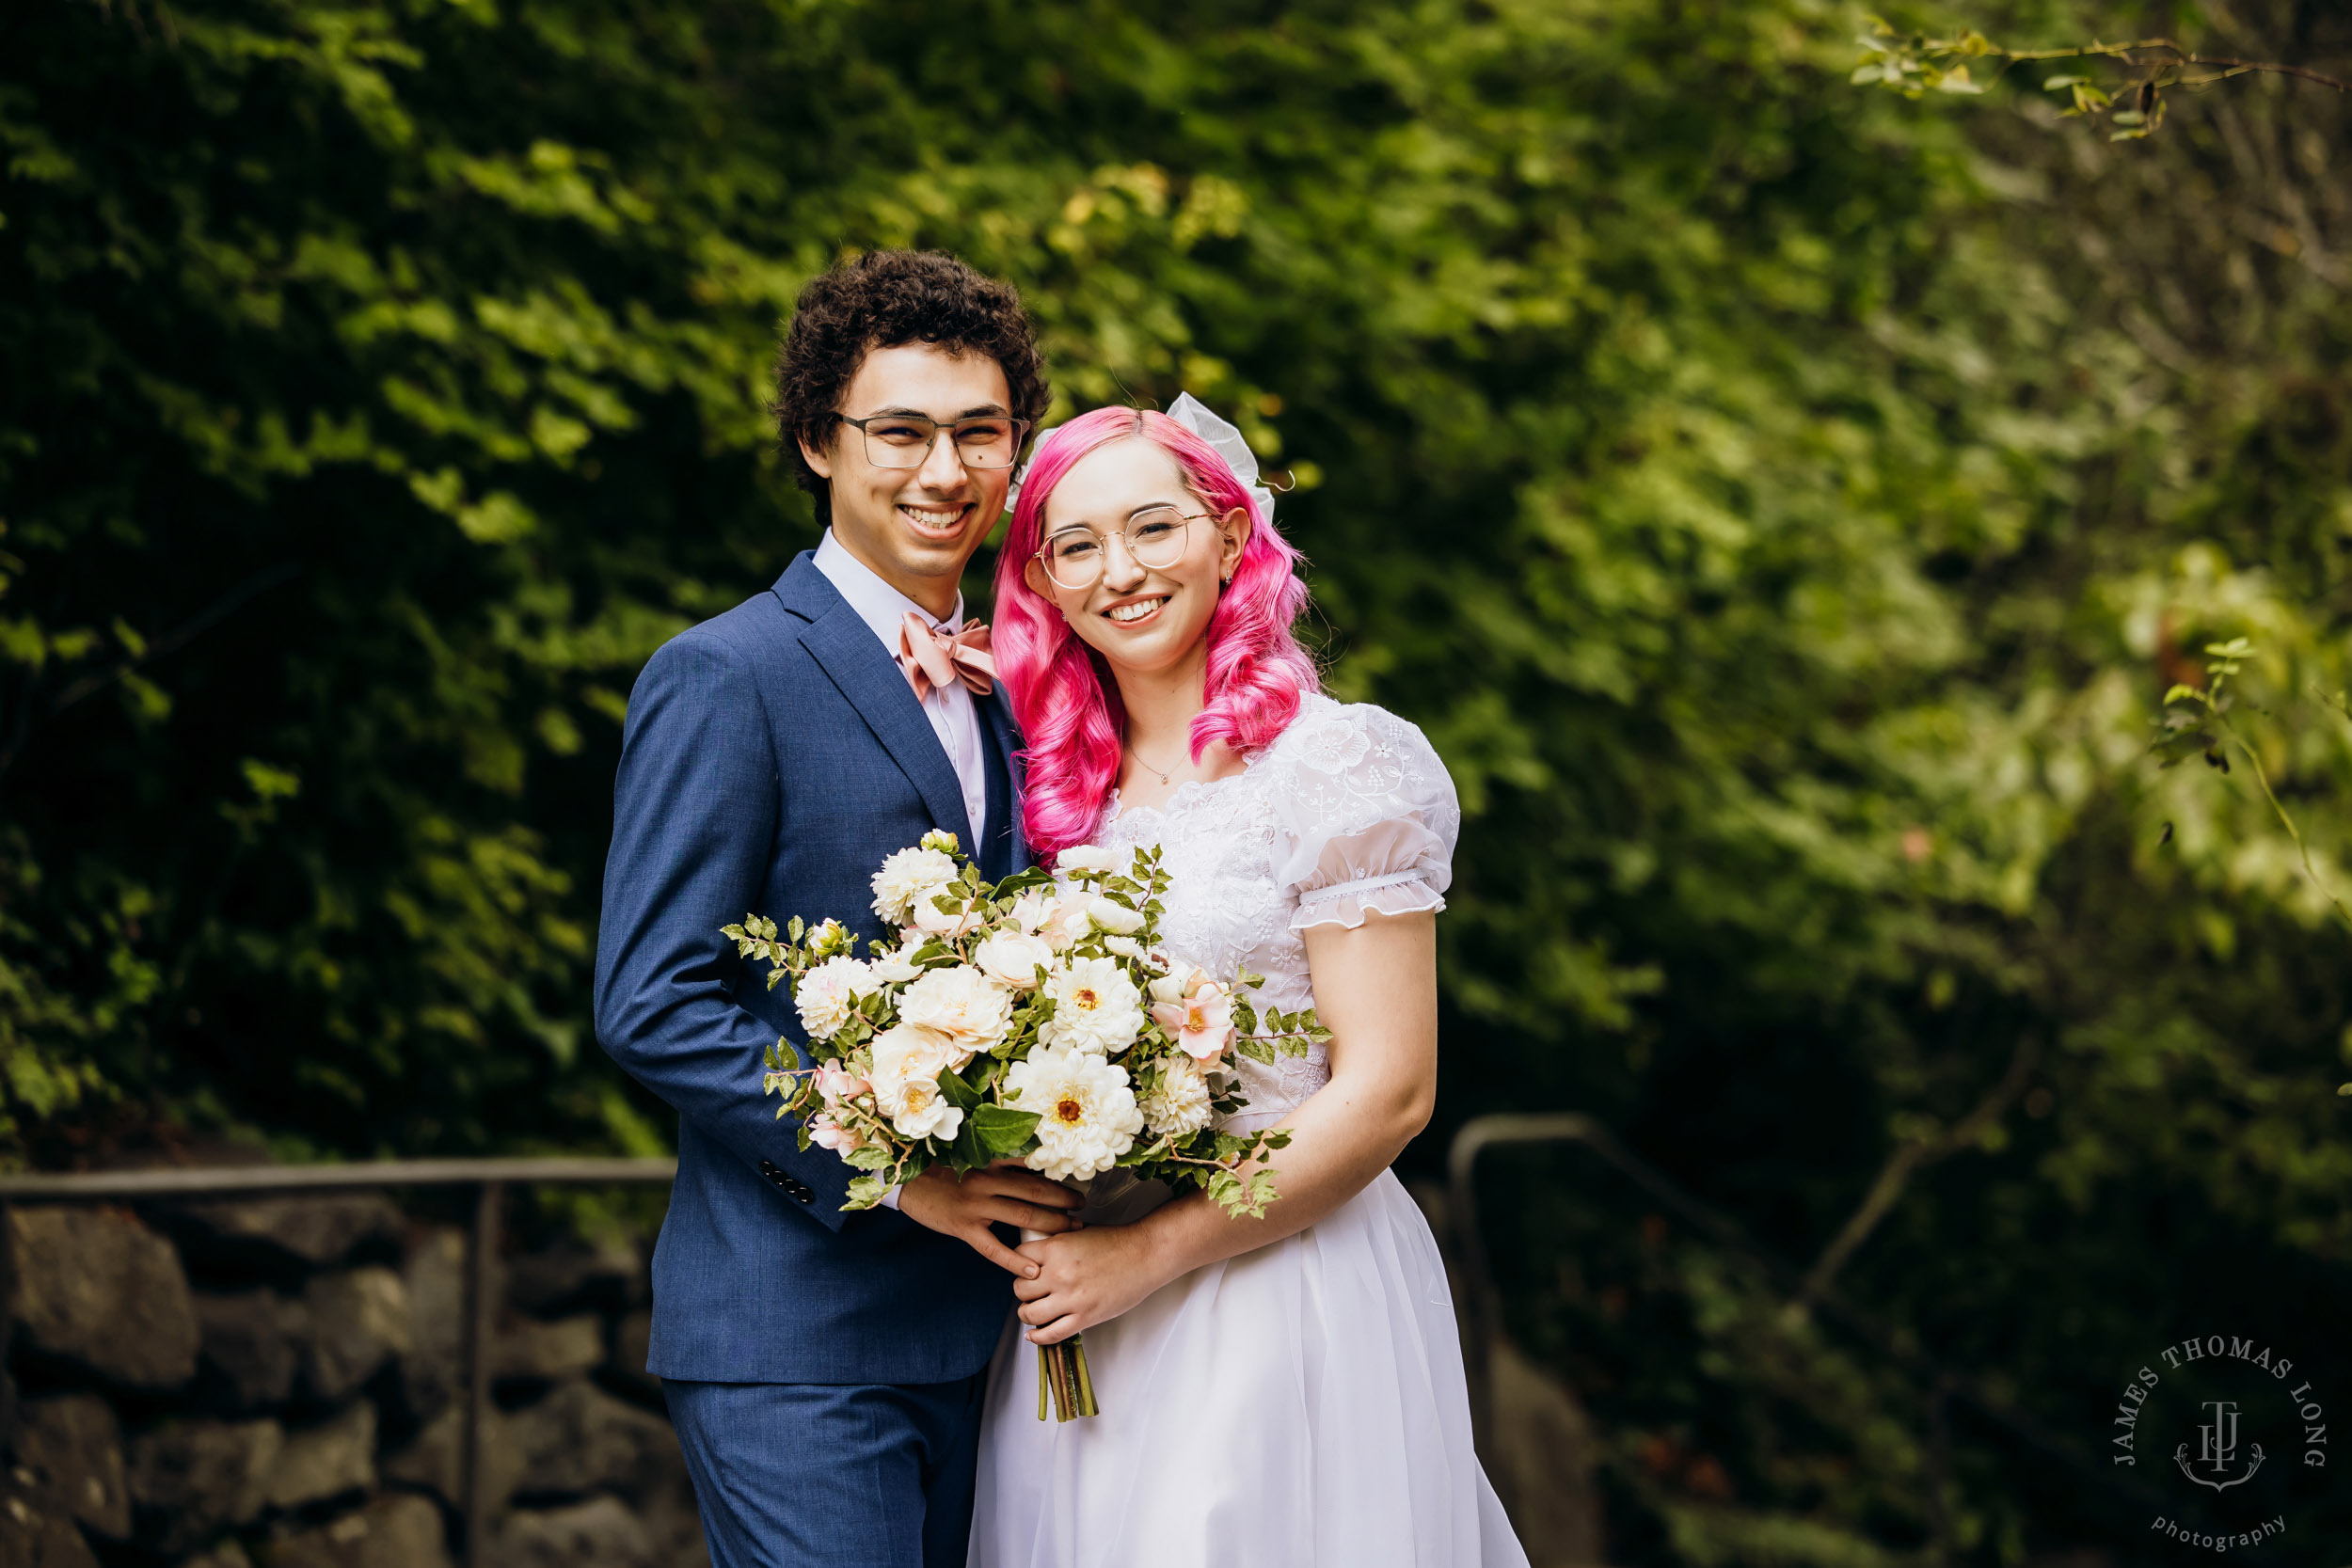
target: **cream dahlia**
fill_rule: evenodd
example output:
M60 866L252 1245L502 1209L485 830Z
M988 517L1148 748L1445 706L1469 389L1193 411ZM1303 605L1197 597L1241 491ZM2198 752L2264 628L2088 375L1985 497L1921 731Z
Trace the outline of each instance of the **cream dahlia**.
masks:
M1042 1046L1071 1048L1104 1054L1126 1049L1134 1040L1144 1023L1141 995L1120 963L1110 958L1074 958L1049 975L1045 993L1055 1004L1054 1015L1041 1025L1039 1038Z
M1147 1127L1155 1134L1185 1137L1206 1126L1212 1114L1210 1090L1203 1069L1190 1058L1164 1058L1156 1084L1141 1098L1138 1106Z
M1113 1167L1120 1155L1128 1152L1144 1123L1124 1069L1083 1050L1041 1050L1008 1069L1004 1082L1008 1101L1022 1110L1038 1113L1038 1148L1025 1157L1026 1165L1054 1180L1084 1180Z

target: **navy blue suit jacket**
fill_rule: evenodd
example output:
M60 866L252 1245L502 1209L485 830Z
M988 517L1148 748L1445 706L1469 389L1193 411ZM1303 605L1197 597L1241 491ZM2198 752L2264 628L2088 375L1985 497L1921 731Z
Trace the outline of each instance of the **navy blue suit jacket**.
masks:
M678 1174L655 1255L650 1372L674 1380L746 1383L934 1383L968 1376L985 1368L1011 1302L1009 1275L965 1246L887 1210L841 1212L850 1169L828 1150L797 1148L796 1127L761 1090L763 1047L804 1040L786 988L766 989L763 967L741 962L719 927L751 914L841 919L864 942L880 933L868 880L884 857L941 827L974 844L957 776L926 715L882 642L803 552L771 590L667 642L640 674L628 709L598 946L596 1018L599 1041L626 1069L680 1112ZM990 764L982 871L998 878L1026 863L1015 814L1018 737L1000 695L977 700Z

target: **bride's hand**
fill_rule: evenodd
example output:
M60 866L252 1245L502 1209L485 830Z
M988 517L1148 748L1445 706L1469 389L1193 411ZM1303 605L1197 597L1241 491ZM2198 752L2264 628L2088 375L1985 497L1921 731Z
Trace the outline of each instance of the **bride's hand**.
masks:
M1021 1304L1017 1315L1027 1326L1024 1338L1041 1346L1058 1342L1128 1311L1168 1281L1144 1226L1100 1226L1024 1243L1019 1251L1039 1267L1035 1278L1015 1277L1014 1288Z

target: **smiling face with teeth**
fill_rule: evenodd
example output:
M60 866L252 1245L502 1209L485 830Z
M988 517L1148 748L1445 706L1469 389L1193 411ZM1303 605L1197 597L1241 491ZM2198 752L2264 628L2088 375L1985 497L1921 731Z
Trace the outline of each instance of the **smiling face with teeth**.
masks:
M1041 531L1047 539L1065 529L1089 528L1102 542L1103 576L1090 589L1073 591L1052 581L1038 560L1031 560L1025 574L1029 587L1057 606L1078 637L1104 657L1124 690L1136 682L1187 687L1197 706L1206 678L1208 628L1224 581L1233 571L1250 532L1248 515L1237 507L1220 519L1186 482L1177 459L1152 440L1139 437L1110 441L1083 457L1057 482L1046 502ZM1134 560L1122 533L1136 515L1162 506L1190 516L1183 555L1168 568L1147 567Z
M824 445L800 444L805 462L828 484L833 530L841 545L892 586L942 619L952 612L964 566L1004 510L1011 469L967 469L944 432L919 469L874 467L858 429L835 423ZM944 425L959 420L1009 412L1010 392L1003 366L984 354L954 355L935 344L913 342L870 349L843 391L838 412L858 420L889 413L919 413Z

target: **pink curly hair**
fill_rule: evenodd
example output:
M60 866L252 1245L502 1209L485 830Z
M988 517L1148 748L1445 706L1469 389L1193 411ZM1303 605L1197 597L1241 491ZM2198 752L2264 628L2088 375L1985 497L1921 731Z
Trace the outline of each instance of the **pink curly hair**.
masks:
M1250 537L1207 628L1206 705L1191 725L1190 749L1196 763L1211 742L1221 741L1245 756L1273 742L1294 719L1302 697L1319 689L1315 668L1291 630L1309 596L1294 570L1302 558L1271 526L1223 458L1190 429L1160 412L1107 406L1076 418L1057 431L1031 461L996 569L996 607L993 634L996 669L1026 741L1023 826L1033 853L1043 863L1093 835L1118 773L1125 716L1104 660L1073 632L1057 607L1027 586L1025 569L1040 546L1042 514L1056 485L1080 459L1110 442L1141 437L1174 456L1191 490L1218 516L1240 507L1253 522Z

